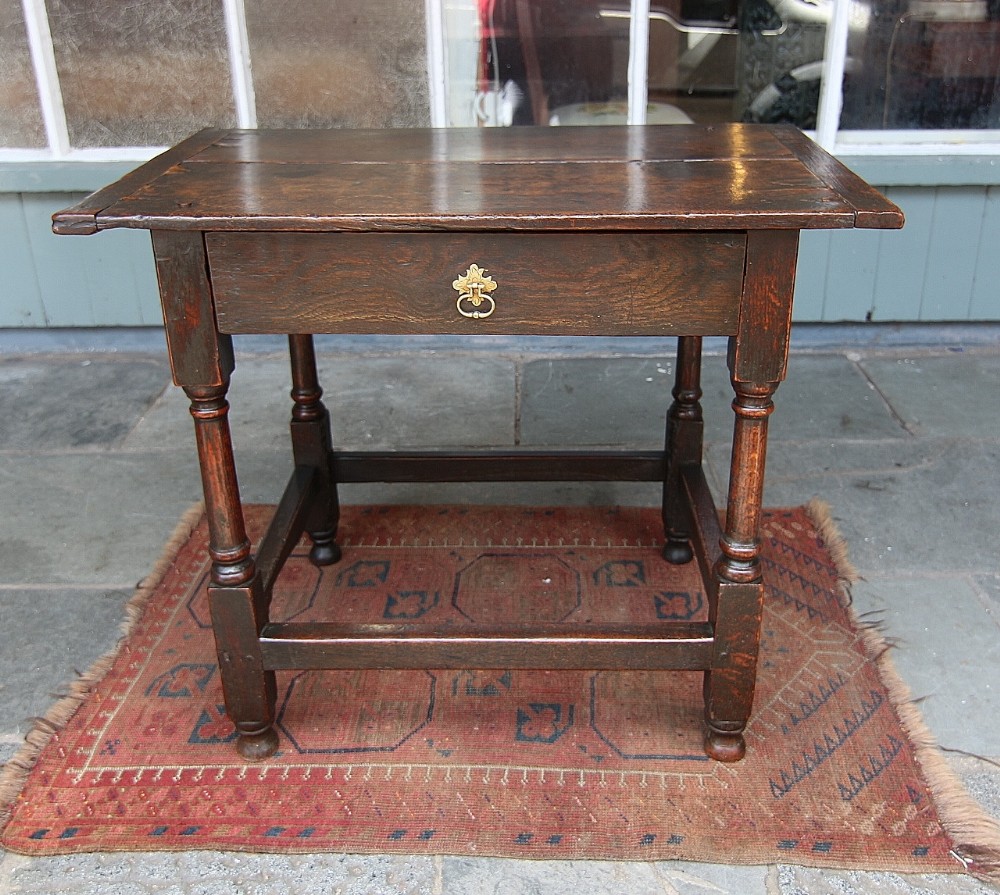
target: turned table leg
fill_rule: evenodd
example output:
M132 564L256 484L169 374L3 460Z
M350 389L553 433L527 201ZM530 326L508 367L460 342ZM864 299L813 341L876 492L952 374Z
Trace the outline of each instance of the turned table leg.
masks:
M229 426L227 393L234 364L231 338L217 331L209 270L202 233L154 230L151 235L164 315L165 331L174 382L183 388L191 402L210 535L211 583L208 592L226 709L239 734L237 748L246 759L264 758L276 751L279 741L274 730L276 685L274 673L265 669L257 636L267 620L267 600L251 552L240 499Z
M313 542L310 559L317 566L335 564L342 556L335 539L339 518L339 502L336 483L331 466L331 453L332 443L329 414L322 400L322 390L318 381L313 340L311 335L292 334L288 336L293 386L290 394L294 403L290 427L295 464L309 466L317 470L319 484L313 497L312 509L306 528Z
M715 648L711 670L706 672L704 690L707 728L706 752L719 761L737 761L745 754L744 730L749 719L753 703L764 588L761 572L759 535L767 434L767 420L773 409L772 398L777 383L754 384L735 382L736 398L732 404L736 415L726 521L720 544L721 554L715 569L717 596L711 603L710 621L714 628Z
M700 386L702 343L701 336L683 336L678 339L675 383L672 393L674 399L668 411L666 434L666 470L663 491L662 513L666 538L663 550L664 559L674 564L688 563L694 555L690 541L688 502L682 492L681 469L687 465L700 465L702 461L704 423L700 401L702 391Z
M768 425L774 391L786 375L798 231L751 231L747 237L747 260L738 331L730 340L728 361L734 392L734 432L726 517L709 598L710 621L714 629L714 654L703 684L707 727L706 753L721 761L738 761L745 753L744 731L750 717L754 695L764 592L760 556L760 531Z
M274 728L276 693L275 673L265 669L258 636L267 619L267 600L257 573L245 527L235 468L228 419L227 385L184 388L191 401L210 533L209 551L212 561L211 584L208 590L211 614L227 711L239 734L237 749L247 760L265 759L277 750L278 738Z

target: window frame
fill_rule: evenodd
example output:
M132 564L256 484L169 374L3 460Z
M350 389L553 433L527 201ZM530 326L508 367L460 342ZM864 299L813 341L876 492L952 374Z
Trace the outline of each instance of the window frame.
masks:
M816 131L806 132L827 150L841 157L868 157L882 159L963 159L963 170L981 169L980 183L995 184L1000 178L996 156L1000 156L1000 130L884 130L856 131L840 129L841 89L847 51L850 0L834 0L832 21L827 30ZM166 146L73 147L70 142L45 0L22 0L31 58L38 91L38 99L48 146L36 149L0 148L0 163L95 163L143 161L164 150ZM243 0L221 0L225 15L230 74L237 125L244 128L257 127L251 56ZM431 126L447 126L448 73L444 5L449 0L424 0ZM628 73L628 121L634 124L645 123L646 107L650 0L630 0L630 31ZM9 170L5 178L0 171L0 181L11 180Z

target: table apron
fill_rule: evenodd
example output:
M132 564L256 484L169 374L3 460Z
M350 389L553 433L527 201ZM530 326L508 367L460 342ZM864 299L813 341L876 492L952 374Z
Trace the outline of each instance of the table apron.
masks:
M746 255L746 234L739 232L632 233L274 233L217 232L205 234L218 328L223 333L360 333L536 335L733 335L737 330ZM461 280L475 265L493 282L472 290L473 300L461 298Z

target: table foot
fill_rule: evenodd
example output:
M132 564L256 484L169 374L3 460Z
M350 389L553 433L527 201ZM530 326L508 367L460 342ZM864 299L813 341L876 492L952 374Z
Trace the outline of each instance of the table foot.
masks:
M313 565L320 567L332 565L340 561L342 554L341 548L333 539L333 535L325 536L311 533L313 545L310 551L309 558Z
M241 756L249 761L261 761L274 755L278 748L279 741L278 735L271 726L264 730L253 734L240 733L236 745L236 749Z
M719 731L710 729L704 740L704 748L707 755L714 760L727 763L733 763L744 758L746 751L746 744L742 732Z
M672 393L674 399L667 413L665 453L667 462L664 478L662 512L666 542L663 549L663 558L671 564L682 565L692 561L694 553L690 540L691 532L688 501L682 481L684 467L700 466L702 462L704 424L700 400L702 393L700 383L702 337L684 336L678 340L676 381Z
M669 564L680 565L690 562L693 558L693 550L689 540L683 539L676 539L671 537L665 542L662 553L663 557Z

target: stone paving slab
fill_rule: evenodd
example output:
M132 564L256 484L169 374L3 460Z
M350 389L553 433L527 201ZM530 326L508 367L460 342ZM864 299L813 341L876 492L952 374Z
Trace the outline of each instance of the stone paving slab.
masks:
M0 585L46 584L64 587L131 587L147 573L184 511L202 497L196 459L190 452L137 456L121 452L48 455L0 455L0 556Z
M326 895L464 895L481 892L502 895L569 895L573 893L647 895L742 895L991 895L997 891L969 877L953 875L909 875L819 870L792 866L746 867L684 863L536 862L481 858L325 855L305 856L246 855L234 853L184 852L119 855L85 855L32 859L6 854L0 861L0 892L4 895L234 895Z
M881 392L915 435L1000 439L1000 356L996 353L956 352L942 355L919 354L893 358L868 357L862 360L861 365L878 386Z
M0 734L23 737L31 728L34 718L43 715L66 690L68 684L117 643L125 605L132 596L131 590L43 589L4 589L0 590L4 618L4 646L0 653Z
M526 445L578 444L583 445L624 443L656 448L663 444L666 413L672 398L674 360L616 357L612 358L560 358L527 361L521 377L521 442ZM904 438L907 434L872 384L856 364L841 356L815 356L791 359L788 379L779 387L775 398L776 410L770 422L771 443L784 441ZM703 362L702 403L708 443L727 444L731 441L733 422L733 391L724 357L706 357Z
M6 854L0 866L0 894L7 895L184 895L328 895L422 895L440 890L438 860L428 857L327 855L282 856L210 852L157 853L117 855L88 854L32 859Z
M934 439L910 439L901 441L776 443L768 448L768 475L765 485L765 503L772 506L797 505L817 496L829 503L850 547L853 563L863 570L935 571L970 570L991 574L1000 572L1000 556L996 549L996 532L1000 530L1000 442ZM729 449L714 445L708 450L714 469L727 469Z
M903 439L907 434L892 410L858 364L844 356L816 355L792 355L789 360L787 379L779 385L774 397L775 410L769 421L769 445L787 441L821 441L833 444L851 440ZM723 359L709 358L704 363L703 404L706 426L713 442L728 442L732 437L733 414L731 410L732 390Z
M983 605L970 580L964 577L926 574L920 577L868 575L851 589L858 617L877 623L891 642L899 645L892 653L893 662L920 706L924 719L941 745L1000 761L1000 623Z
M778 888L779 895L995 895L996 890L970 877L946 875L904 875L887 873L838 872L791 866L782 866L779 871Z
M395 357L318 358L318 371L337 446L352 449L383 449L418 446L466 446L478 444L513 444L516 421L514 362L478 354L443 356L432 352ZM229 394L231 428L235 451L289 449L288 423L292 406L289 395L291 384L287 360L239 358ZM187 409L189 402L181 389L172 387L135 427L123 446L129 450L157 450L172 446L194 450L192 422Z
M140 414L153 404L170 382L169 369L164 359L112 359L71 358L63 360L0 361L0 450L43 451L73 448L110 447L124 439Z

